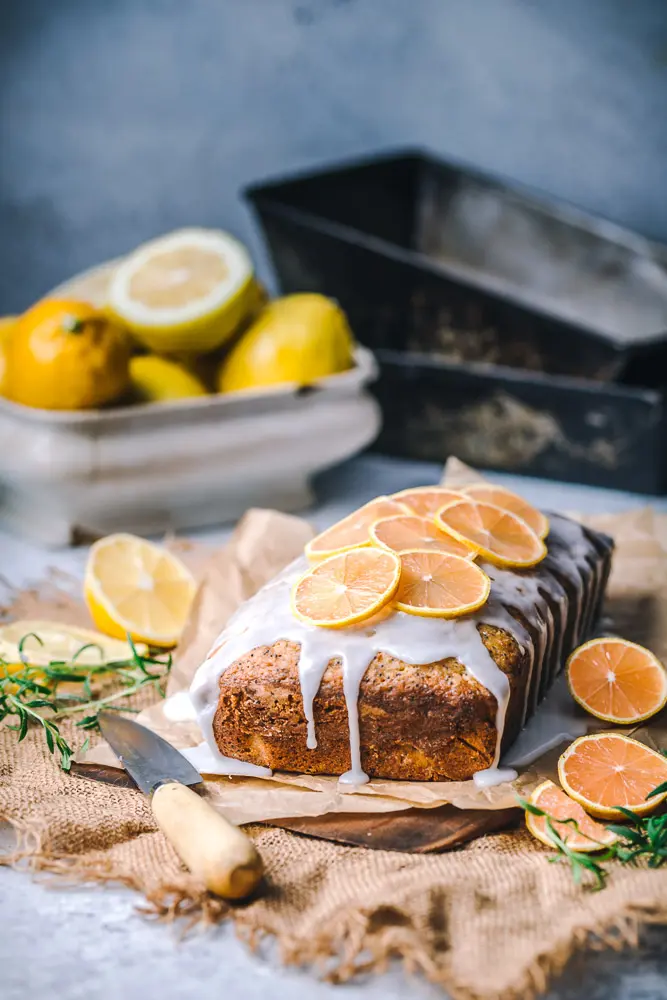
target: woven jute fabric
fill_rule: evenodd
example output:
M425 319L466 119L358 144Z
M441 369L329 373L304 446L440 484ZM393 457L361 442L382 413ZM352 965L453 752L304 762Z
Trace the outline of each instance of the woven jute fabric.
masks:
M42 735L33 729L19 746L14 731L0 729L0 818L10 822L17 834L17 850L3 861L38 871L56 873L68 879L123 884L143 894L146 910L165 918L181 917L194 923L233 920L241 937L254 947L266 934L275 939L283 962L311 965L316 973L341 982L362 971L384 969L391 958L402 959L407 969L442 985L453 997L468 1000L527 997L542 991L577 948L596 942L614 946L634 942L642 922L667 919L667 872L613 865L608 887L596 893L576 887L567 866L549 863L549 852L521 831L483 838L453 853L423 856L349 848L259 825L248 828L264 859L268 878L262 893L248 904L230 907L208 895L184 868L155 824L148 801L140 793L64 774L46 748ZM63 734L75 744L81 741L81 731L63 724Z

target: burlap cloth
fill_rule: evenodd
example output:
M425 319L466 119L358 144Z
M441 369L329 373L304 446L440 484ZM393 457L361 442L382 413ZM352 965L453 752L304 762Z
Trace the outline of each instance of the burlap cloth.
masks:
M165 918L183 917L195 923L232 919L241 937L253 946L265 935L275 939L283 962L309 964L334 981L342 981L363 970L382 970L393 956L464 1000L528 997L546 988L549 978L560 970L578 947L601 944L617 947L635 942L642 923L667 920L667 871L613 865L608 887L596 893L576 887L567 866L549 863L550 853L522 830L483 838L450 854L422 856L344 847L262 826L247 827L266 863L266 890L249 904L230 907L208 895L183 868L155 824L148 801L139 793L63 774L47 751L41 735L34 731L17 747L15 733L0 728L0 815L17 831L17 850L3 862L25 866L32 871L57 873L71 880L123 884L143 894L147 911ZM79 618L81 610L59 589L53 591L50 617ZM64 724L61 730L74 745L81 744L81 731ZM30 595L22 595L21 615L31 614ZM48 617L43 595L34 596L42 617Z

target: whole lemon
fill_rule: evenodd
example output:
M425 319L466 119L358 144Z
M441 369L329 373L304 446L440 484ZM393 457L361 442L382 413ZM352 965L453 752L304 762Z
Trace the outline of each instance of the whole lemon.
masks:
M11 337L7 357L8 396L14 401L30 407L59 410L77 410L97 407L116 398L128 387L128 369L131 347L125 329L90 304L76 300L47 299L38 303L18 318Z
M10 337L16 323L17 316L0 317L0 396L6 395L7 391L7 356L9 348Z
M270 302L246 331L221 364L218 376L218 388L221 393L286 383L308 384L322 377L343 371L351 367L353 363L354 342L345 314L334 301L320 294L303 293L290 295Z
M142 401L166 401L207 395L207 389L201 380L192 372L177 362L153 355L146 355L133 357L130 362L130 380L135 396Z

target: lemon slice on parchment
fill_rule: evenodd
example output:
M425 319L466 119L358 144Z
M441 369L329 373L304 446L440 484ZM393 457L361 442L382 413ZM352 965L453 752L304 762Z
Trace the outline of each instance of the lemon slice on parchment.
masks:
M212 351L224 343L252 311L256 296L252 262L244 246L229 234L222 231L192 228L177 231L144 244L122 261L110 280L107 296L107 307L131 329L137 339L156 353Z
M110 637L89 629L52 621L30 619L14 621L0 627L0 659L12 669L18 668L22 662L38 667L47 666L54 661L75 662L80 666L92 666L103 663L132 659L132 650L128 642ZM143 656L147 651L146 645L137 644L136 649Z
M177 645L186 622L196 589L195 581L189 571L178 558L166 549L130 534L114 534L101 539L91 547L85 572L84 596L96 626L106 634L121 638L129 633L134 641L143 641L154 647L168 648Z

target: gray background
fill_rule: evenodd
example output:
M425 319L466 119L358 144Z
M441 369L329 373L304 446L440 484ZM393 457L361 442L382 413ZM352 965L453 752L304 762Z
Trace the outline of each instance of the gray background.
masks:
M251 181L340 158L406 145L421 145L532 184L667 241L667 3L663 0L0 0L0 312L16 311L75 271L127 250L144 239L179 225L223 225L250 241L266 273L249 215L237 196L240 187Z

